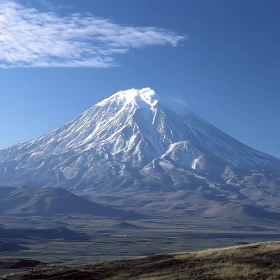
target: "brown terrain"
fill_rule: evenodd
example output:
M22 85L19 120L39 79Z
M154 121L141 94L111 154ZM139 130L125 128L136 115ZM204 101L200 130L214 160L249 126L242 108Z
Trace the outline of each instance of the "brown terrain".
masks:
M188 253L166 254L152 256L148 257L108 261L76 266L56 265L48 265L35 268L33 270L20 273L3 276L2 279L19 280L43 279L62 280L77 280L81 279L86 280L131 280L135 279L144 280L166 280L197 279L202 280L217 279L229 279L233 280L240 279L246 279L267 280L280 279L280 242L267 242L241 246L237 246L220 249L211 249L203 251Z

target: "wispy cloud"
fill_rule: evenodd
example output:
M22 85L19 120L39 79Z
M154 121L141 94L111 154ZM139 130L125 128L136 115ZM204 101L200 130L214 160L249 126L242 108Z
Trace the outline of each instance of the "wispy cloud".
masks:
M108 19L95 17L90 14L71 13L66 16L61 16L58 14L50 11L44 12L39 11L34 8L28 8L14 1L0 1L0 68L35 67L95 67L99 68L112 67L117 65L116 56L127 53L130 49L152 46L159 46L170 45L175 47L186 38L171 31L155 27L138 27L118 24Z

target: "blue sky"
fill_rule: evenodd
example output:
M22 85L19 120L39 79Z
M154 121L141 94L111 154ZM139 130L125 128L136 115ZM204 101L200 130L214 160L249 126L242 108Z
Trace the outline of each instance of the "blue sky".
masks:
M158 92L168 96L175 96L185 100L192 111L235 138L254 148L279 157L280 153L280 130L278 124L280 117L280 74L279 1L239 0L232 1L216 0L143 0L139 1L123 0L23 0L15 2L2 0L0 10L0 126L1 132L0 149L35 138L63 124L94 104L120 89L151 87Z

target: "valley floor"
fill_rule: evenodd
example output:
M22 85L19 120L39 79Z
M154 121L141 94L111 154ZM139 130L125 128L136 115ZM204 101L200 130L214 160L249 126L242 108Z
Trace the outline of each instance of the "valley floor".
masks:
M201 280L211 280L226 279L231 280L242 279L269 280L280 279L280 242L268 242L248 245L209 250L190 253L168 254L158 255L142 258L136 258L124 260L107 261L84 265L74 266L48 266L34 269L33 271L7 276L1 279L28 280L34 279L71 280L77 280L81 279L86 280L160 280L180 280L184 279Z
M14 216L1 216L1 222L6 231L0 229L0 250L0 260L21 258L35 260L50 264L64 264L77 265L95 261L100 261L134 257L149 256L156 254L166 254L183 251L187 252L238 245L244 245L250 243L263 242L268 240L275 241L280 241L280 232L279 223L269 221L243 220L239 219L235 222L225 219L205 219L199 218L166 219L160 218L143 220L133 220L105 219L89 216L66 216L41 217L27 216L23 218Z

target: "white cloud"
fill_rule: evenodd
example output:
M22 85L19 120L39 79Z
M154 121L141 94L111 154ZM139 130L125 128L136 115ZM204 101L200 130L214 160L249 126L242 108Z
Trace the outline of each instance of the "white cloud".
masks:
M0 1L0 68L35 67L92 67L103 68L116 66L116 56L123 54L134 48L140 48L150 46L157 46L170 45L174 47L185 38L171 31L155 27L137 27L117 24L108 19L94 17L90 14L73 13L63 17L56 13L52 12L41 12L33 8L28 8L15 2L9 1Z

